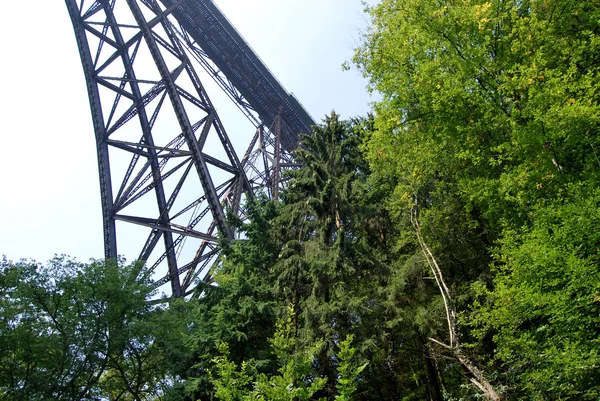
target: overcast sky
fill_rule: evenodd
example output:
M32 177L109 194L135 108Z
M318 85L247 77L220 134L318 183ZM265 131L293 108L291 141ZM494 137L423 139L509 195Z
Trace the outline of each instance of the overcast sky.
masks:
M56 254L67 254L83 260L103 257L100 199L94 138L84 78L71 23L64 2L57 0L29 0L3 3L3 21L0 25L0 46L3 56L0 66L0 76L3 82L0 100L0 189L0 255L6 255L9 259L30 258L44 261ZM217 4L250 45L289 92L293 92L313 117L319 121L334 108L345 118L367 114L371 100L365 89L366 83L355 70L343 72L340 64L349 59L367 23L360 0L216 0Z

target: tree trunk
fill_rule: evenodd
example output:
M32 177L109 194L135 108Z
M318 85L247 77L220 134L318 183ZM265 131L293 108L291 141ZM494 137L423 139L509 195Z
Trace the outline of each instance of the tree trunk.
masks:
M438 401L443 401L442 388L441 389L440 377L439 373L437 369L437 364L435 364L429 348L429 345L422 341L424 340L420 338L421 345L423 349L423 357L426 363L427 379L428 384L427 387L427 392L431 400Z
M450 343L449 345L443 343L433 338L429 338L432 342L449 350L452 354L463 366L467 370L471 376L470 381L483 392L486 397L493 401L501 401L500 397L493 387L486 379L482 371L463 354L460 343L458 330L456 330L457 324L456 312L453 306L449 290L443 277L442 271L433 254L421 236L420 226L416 217L416 212L411 211L411 221L415 227L417 238L427 262L433 273L445 306L447 324Z

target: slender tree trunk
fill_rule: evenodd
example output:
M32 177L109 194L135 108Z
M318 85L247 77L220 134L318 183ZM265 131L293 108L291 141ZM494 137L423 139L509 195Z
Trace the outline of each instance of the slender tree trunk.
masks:
M436 354L433 352L428 353L431 355L434 363L435 369L437 375L438 381L440 385L442 393L446 392L446 389L444 381L440 371L439 364ZM431 348L431 343L430 346Z
M429 399L436 401L443 401L442 391L439 373L437 369L437 365L434 360L434 358L431 353L429 345L421 338L419 340L423 351L422 353L426 366L428 387Z
M416 212L412 209L411 214L411 220L415 228L418 241L429 266L433 273L445 306L447 324L450 343L449 345L443 343L431 337L430 341L449 350L452 354L463 366L467 370L471 376L470 381L483 392L486 397L493 401L500 401L501 399L499 395L485 377L482 371L463 353L458 334L456 312L453 306L449 290L443 277L442 271L433 254L421 236L421 230L416 216Z

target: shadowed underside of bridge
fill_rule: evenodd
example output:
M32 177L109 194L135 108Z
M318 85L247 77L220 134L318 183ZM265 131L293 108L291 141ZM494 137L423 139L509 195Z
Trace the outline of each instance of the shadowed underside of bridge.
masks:
M218 236L231 239L236 235L225 216L226 209L244 218L243 197L252 197L259 189L275 199L281 184L281 169L294 168L292 152L298 144L299 133L309 133L314 121L292 94L288 93L211 0L65 0L72 21L86 81L96 141L102 206L105 257L115 258L125 250L147 264L158 288L176 297L187 295L200 283L211 280L211 268L218 254ZM206 91L207 79L215 83L249 121L248 130L229 135Z

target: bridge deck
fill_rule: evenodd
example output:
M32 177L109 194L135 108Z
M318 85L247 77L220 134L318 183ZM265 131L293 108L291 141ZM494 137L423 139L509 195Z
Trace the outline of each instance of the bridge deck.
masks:
M257 112L262 123L267 127L271 127L280 109L282 117L282 132L281 145L283 150L292 151L298 146L298 133L309 133L314 121L293 94L288 93L285 89L255 53L215 4L210 0L189 0L184 2L175 9L173 15L184 28L187 33L225 75L244 98L247 103ZM167 7L175 4L178 0L161 0Z

